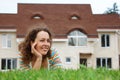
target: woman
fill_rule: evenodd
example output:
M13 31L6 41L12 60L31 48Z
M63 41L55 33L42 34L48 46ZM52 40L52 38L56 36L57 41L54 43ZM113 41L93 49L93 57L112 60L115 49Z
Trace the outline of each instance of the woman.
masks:
M19 44L19 51L21 52L20 56L21 54L21 61L22 59L21 63L22 61L21 66L23 68L28 68L26 69L31 68L35 69L46 68L55 68L60 66L61 64L61 62L57 52L53 50L51 50L52 40L52 36L49 30L47 29L49 28L43 27L37 27L39 28L35 28L30 31L26 36L23 42Z

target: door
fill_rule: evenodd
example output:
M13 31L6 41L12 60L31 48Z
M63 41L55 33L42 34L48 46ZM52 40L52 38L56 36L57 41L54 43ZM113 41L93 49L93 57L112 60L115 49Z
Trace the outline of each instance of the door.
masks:
M80 61L80 66L81 64L87 67L87 58L81 58Z

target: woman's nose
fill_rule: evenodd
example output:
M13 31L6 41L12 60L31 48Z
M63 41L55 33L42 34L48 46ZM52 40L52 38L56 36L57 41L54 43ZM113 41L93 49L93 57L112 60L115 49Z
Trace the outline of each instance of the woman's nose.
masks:
M46 45L49 45L49 42L47 40L43 43Z

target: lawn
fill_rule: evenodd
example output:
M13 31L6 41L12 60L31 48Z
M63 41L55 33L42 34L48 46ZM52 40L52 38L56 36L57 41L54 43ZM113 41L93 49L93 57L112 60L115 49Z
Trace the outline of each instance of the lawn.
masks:
M61 69L49 70L45 69L37 70L17 70L4 72L0 72L0 80L120 80L120 70L110 70L103 68L94 69L88 68L84 68L84 67L77 70L67 69Z

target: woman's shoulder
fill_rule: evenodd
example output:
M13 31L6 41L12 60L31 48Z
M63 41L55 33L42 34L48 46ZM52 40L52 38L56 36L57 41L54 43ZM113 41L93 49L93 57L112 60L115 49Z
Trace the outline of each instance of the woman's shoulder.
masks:
M25 64L22 59L22 54L19 54L19 60L20 70L27 70L31 69L31 63L29 64Z
M51 49L51 57L52 57L57 54L58 54L57 50L55 49Z
M54 69L55 68L60 68L61 66L61 62L62 64L58 51L56 49L52 49L51 52L51 57L49 58L50 68Z
M49 59L51 60L56 58L59 57L59 54L57 50L55 49L51 49L51 54Z

